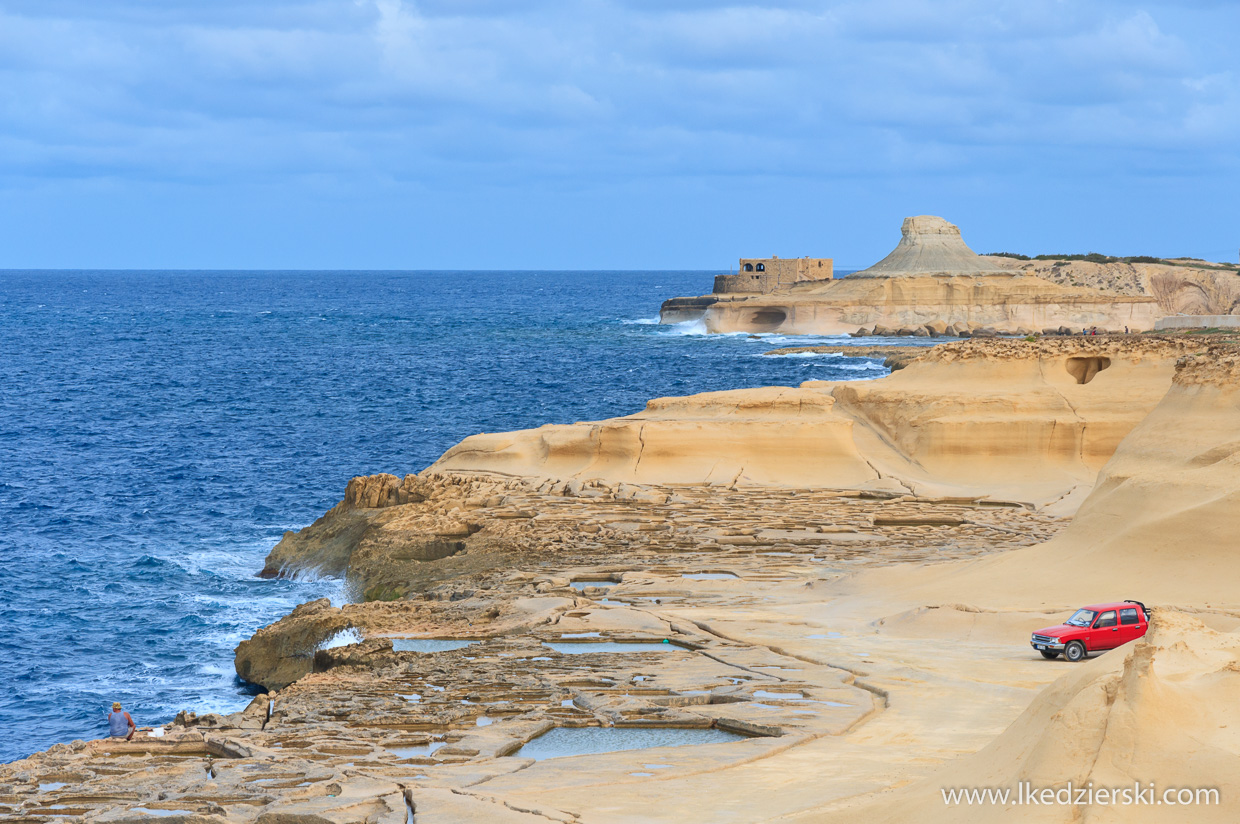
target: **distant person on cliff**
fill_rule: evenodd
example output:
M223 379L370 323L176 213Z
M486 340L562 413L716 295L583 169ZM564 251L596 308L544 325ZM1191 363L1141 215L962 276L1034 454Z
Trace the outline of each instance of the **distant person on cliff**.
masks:
M123 738L127 741L131 740L136 730L136 726L129 713L122 710L121 702L113 702L112 707L112 712L108 715L109 737L114 738Z

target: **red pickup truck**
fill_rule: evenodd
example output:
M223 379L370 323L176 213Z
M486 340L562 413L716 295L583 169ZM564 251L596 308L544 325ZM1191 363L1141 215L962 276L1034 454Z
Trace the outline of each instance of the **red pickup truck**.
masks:
M1140 601L1127 601L1092 605L1079 609L1063 624L1038 630L1032 634L1031 645L1047 659L1054 659L1062 653L1068 661L1077 662L1083 660L1089 653L1110 650L1143 636L1148 631L1148 610Z

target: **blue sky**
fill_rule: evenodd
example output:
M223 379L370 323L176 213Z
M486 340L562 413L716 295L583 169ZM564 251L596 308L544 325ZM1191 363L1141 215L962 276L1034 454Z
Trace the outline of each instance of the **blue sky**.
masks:
M904 215L939 214L958 224L977 251L1190 255L1235 261L1240 241L1240 3L1047 0L878 0L749 4L682 0L0 0L0 268L729 268L739 256L831 256L842 269L867 266L891 250Z

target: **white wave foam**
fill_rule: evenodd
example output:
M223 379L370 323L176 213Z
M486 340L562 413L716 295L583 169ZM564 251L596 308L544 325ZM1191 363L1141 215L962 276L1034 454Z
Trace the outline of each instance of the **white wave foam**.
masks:
M690 336L712 341L724 341L757 337L748 332L708 332L704 318L672 324L663 324L658 333L665 336Z
M831 364L832 368L848 371L875 371L879 370L886 371L886 367L878 364L866 362L868 363L854 364L845 363L837 364Z
M660 318L656 317L654 318L622 319L620 322L625 325L656 325L660 324Z
M279 570L278 576L283 579L287 579L296 583L318 583L335 577L336 576L325 575L322 571L322 566L318 566L306 568L296 568L289 565L286 565Z
M667 335L690 336L704 336L708 334L704 318L671 324L667 324L664 329L660 330L661 334Z
M772 355L763 353L754 356L759 357L812 359L839 359L845 356L840 353L797 352Z
M776 333L760 333L754 336L761 338L764 343L797 346L828 345L843 345L847 342L852 340L850 336L846 335L833 336L829 335L791 335Z
M337 648L361 643L363 639L361 634L356 628L348 628L338 632L330 638L320 644L317 649L321 650Z

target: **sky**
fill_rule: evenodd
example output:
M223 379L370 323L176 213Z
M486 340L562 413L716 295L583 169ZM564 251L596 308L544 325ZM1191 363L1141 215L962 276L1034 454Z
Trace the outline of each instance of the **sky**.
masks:
M891 251L904 216L935 213L957 224L976 252L1185 255L1235 262L1240 244L1240 4L1232 0L881 0L760 3L654 0L0 0L0 268L351 269L730 269L739 257L834 257L837 269L866 267Z

